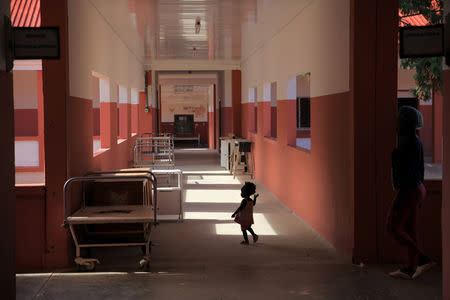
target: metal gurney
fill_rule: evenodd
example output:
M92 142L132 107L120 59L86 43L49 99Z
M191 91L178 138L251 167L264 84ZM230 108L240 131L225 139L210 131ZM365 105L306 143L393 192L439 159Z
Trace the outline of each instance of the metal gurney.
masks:
M134 167L169 168L174 168L174 151L173 136L169 135L165 136L147 137L141 137L136 139L136 143L134 147Z
M71 178L65 182L63 193L64 207L64 225L69 227L76 249L76 255L75 262L80 269L93 270L98 260L94 258L81 258L81 248L100 247L133 246L145 247L144 257L139 262L141 267L149 267L151 235L157 222L156 207L157 202L156 195L157 182L155 176L148 171L123 172L119 170L114 172L98 172L89 176ZM122 199L111 201L106 196L96 200L98 193L90 194L87 191L100 185L102 189L109 184L117 185L121 183L130 184L140 183L139 193L131 201ZM72 213L74 203L70 201L74 193L81 199L81 208ZM77 183L81 185L81 193L75 193L70 187ZM133 237L130 241L128 237Z

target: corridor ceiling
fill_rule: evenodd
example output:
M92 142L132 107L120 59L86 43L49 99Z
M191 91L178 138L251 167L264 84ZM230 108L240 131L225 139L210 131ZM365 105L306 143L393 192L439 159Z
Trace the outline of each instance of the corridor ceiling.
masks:
M241 60L241 23L246 22L254 22L256 13L256 0L89 0L94 7L104 16L125 42L128 34L124 28L123 19L123 10L127 8L131 27L128 23L126 27L137 29L143 41L146 62L157 60ZM200 27L196 30L196 20L200 20ZM122 10L120 12L112 12L113 8ZM121 18L113 17L122 14Z

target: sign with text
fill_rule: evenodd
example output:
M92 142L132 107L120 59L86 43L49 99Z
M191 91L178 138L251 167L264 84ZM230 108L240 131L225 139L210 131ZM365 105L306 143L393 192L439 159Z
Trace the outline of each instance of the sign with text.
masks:
M400 28L400 58L428 57L443 56L444 54L444 29L443 25L436 25L432 26L424 26L404 27Z
M13 28L14 50L14 59L60 59L60 53L59 28L55 27L47 27L33 28L17 27Z

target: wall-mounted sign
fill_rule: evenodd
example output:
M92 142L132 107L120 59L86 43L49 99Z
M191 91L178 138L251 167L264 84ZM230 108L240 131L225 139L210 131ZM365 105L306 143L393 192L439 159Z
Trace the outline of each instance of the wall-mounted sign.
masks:
M443 25L435 25L431 26L424 26L404 27L400 28L400 58L429 57L440 56L444 56L444 29Z
M60 59L60 52L59 27L45 27L35 28L15 27L13 30L14 52L14 59Z

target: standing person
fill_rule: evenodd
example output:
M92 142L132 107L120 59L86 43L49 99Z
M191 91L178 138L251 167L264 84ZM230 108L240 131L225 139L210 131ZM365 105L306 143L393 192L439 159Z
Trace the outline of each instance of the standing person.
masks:
M424 179L424 156L422 143L416 132L422 127L423 121L422 116L418 110L410 106L404 106L400 108L398 119L398 147L392 151L392 165L393 185L397 193L389 212L387 228L389 232L393 234L397 241L406 246L408 250L408 256L406 265L395 271L388 274L394 277L398 277L406 279L414 279L427 269L428 269L434 264L419 248L417 242L417 224L418 210L426 196L426 191L423 183Z
M249 197L254 194L255 194L256 190L256 185L250 182L245 182L244 186L241 189L241 195L244 199L242 200L241 204L237 210L232 214L232 218L235 218L234 221L240 224L244 239L241 243L247 245L249 244L247 233L248 230L251 233L253 238L253 242L256 243L258 239L258 235L255 233L251 227L254 223L253 216L253 208L256 203L256 199L259 195L258 194L254 195L253 200Z

